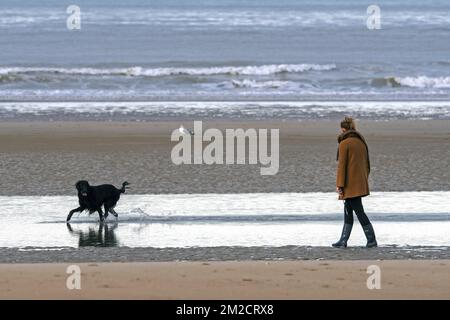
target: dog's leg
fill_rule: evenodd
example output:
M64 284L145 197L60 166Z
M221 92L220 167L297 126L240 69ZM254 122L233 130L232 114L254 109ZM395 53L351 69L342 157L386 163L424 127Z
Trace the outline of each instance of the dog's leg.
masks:
M114 208L111 208L110 211L115 217L117 219L118 218L118 214L115 212Z
M99 215L100 222L104 222L104 220L103 213L101 208L97 208L99 209L97 210Z
M69 222L72 216L75 212L81 212L85 210L85 208L80 206L80 207L77 208L70 211L67 217L66 221Z
M106 220L109 214L109 209L107 205L105 203L104 208L105 213L104 216L105 220Z
M66 223L67 228L69 232L69 233L73 234L74 232L70 224L71 223Z

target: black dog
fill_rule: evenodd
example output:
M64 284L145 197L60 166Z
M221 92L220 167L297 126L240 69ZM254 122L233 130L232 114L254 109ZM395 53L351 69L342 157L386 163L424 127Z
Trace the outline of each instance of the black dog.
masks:
M118 215L114 210L114 209L122 193L124 193L127 188L128 182L124 182L121 189L118 189L112 185L104 184L106 185L90 186L87 181L82 180L77 182L75 185L78 191L79 207L70 211L69 215L66 217L69 222L73 214L73 213L88 210L90 214L97 211L99 213L100 221L104 221L107 217L109 212L113 214L117 219ZM102 206L104 207L105 213L103 218Z

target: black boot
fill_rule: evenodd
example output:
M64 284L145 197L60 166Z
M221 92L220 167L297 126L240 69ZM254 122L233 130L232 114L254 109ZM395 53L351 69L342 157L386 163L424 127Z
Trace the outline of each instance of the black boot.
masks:
M377 243L374 230L371 224L367 224L369 225L363 226L363 229L367 239L367 242L366 247L369 248L377 247Z
M344 224L340 240L337 242L332 244L333 247L340 248L346 248L347 246L347 242L350 236L353 224Z

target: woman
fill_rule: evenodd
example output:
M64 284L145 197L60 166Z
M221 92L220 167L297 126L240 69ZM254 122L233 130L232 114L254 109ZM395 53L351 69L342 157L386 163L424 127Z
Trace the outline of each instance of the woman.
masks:
M340 240L331 246L341 248L347 247L347 242L350 236L353 224L353 212L355 212L367 238L367 248L376 247L377 243L373 227L364 211L361 199L363 197L369 195L368 177L370 172L370 167L368 147L363 136L357 131L353 118L346 117L341 123L341 133L338 138L339 146L337 156L338 165L337 169L336 190L339 194L339 199L344 200L344 226Z

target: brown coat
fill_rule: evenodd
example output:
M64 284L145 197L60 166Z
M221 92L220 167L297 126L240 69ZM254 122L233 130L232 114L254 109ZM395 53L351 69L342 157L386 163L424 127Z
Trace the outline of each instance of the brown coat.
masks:
M362 135L358 132L354 130L349 130L340 135L338 139L339 143L337 161L338 159L336 186L343 188L343 194L339 199L344 199L358 197L363 197L369 195L369 189L368 178L370 171L370 164L368 147Z

